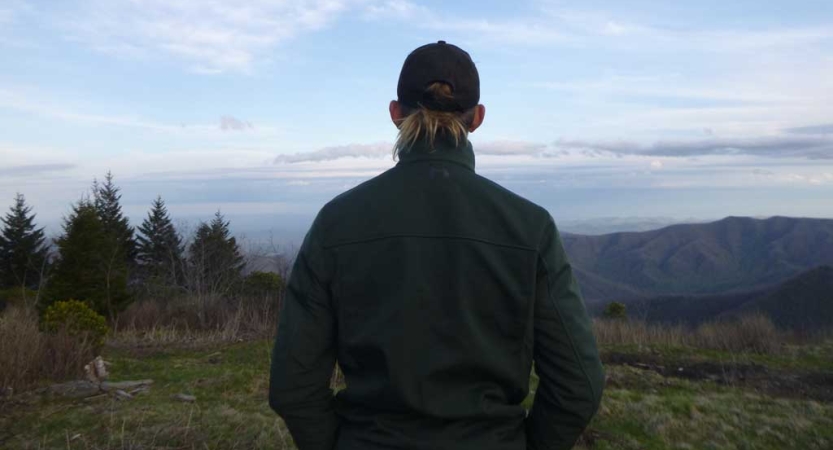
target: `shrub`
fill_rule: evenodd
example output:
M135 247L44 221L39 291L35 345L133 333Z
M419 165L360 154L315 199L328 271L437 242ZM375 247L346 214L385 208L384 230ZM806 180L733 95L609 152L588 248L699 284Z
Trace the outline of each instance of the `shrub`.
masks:
M604 317L610 319L626 319L626 307L623 303L617 302L610 302L605 308L603 314Z
M37 291L26 288L14 287L0 290L0 310L4 309L5 307L16 306L24 307L33 304L38 295Z
M277 296L283 289L285 284L283 278L277 273L258 271L254 271L247 276L244 281L244 292L246 295L269 296Z
M59 301L49 307L44 314L42 323L44 330L51 332L66 331L70 336L87 338L96 345L102 345L109 330L104 317L94 311L82 301L72 300Z

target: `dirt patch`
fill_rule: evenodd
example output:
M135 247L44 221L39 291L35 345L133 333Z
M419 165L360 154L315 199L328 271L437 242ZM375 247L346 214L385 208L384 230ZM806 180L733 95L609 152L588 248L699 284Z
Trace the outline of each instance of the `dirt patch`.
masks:
M752 363L681 361L664 359L661 355L610 352L602 355L603 363L613 365L625 365L654 372L666 377L672 377L693 380L708 380L719 384L747 389L773 396L808 399L825 402L833 402L833 373L819 372L788 372L769 368L763 365Z

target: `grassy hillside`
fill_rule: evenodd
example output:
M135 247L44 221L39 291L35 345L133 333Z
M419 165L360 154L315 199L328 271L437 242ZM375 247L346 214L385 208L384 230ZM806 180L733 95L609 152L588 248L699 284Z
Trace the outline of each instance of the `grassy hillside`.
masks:
M600 412L583 437L579 448L605 449L730 448L780 449L785 448L829 449L833 443L833 348L830 343L794 349L783 354L765 355L699 350L694 348L657 346L632 346L603 342L602 348L608 376L607 387ZM137 342L127 347L108 347L105 352L114 379L154 379L150 390L125 401L106 395L88 400L73 400L37 394L19 395L0 401L0 448L31 449L294 449L284 424L270 410L266 402L270 341L260 340L233 344L168 343L163 346L150 346ZM187 403L172 398L181 393L197 396L195 402ZM527 406L533 401L537 381L533 375Z
M658 230L634 233L618 233L600 236L564 235L565 247L589 301L608 301L617 298L610 295L619 295L610 287L624 287L642 296L709 294L730 290L749 289L782 281L814 267L822 265L833 265L833 220L778 217L762 220L738 217L731 217L712 223L675 225Z

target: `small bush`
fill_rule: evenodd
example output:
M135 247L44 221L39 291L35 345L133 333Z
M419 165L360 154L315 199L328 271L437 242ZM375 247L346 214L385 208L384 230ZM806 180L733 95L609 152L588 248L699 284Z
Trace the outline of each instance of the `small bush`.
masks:
M626 319L626 305L622 303L618 302L611 302L604 308L603 316L608 319Z
M49 381L60 381L77 378L83 375L83 366L96 356L94 344L86 337L71 336L63 329L49 334L39 330L37 314L33 310L16 307L11 307L0 314L0 392L19 392Z
M26 288L15 287L17 288L9 288L0 290L0 311L7 307L17 306L24 307L34 303L38 293L36 291Z
M42 323L44 330L51 332L66 331L70 336L87 338L96 345L103 345L106 336L109 331L105 318L91 309L88 305L80 301L73 300L55 302L45 311Z
M263 296L278 296L284 288L285 284L283 278L277 273L259 271L255 271L246 276L244 283L244 294L248 295Z

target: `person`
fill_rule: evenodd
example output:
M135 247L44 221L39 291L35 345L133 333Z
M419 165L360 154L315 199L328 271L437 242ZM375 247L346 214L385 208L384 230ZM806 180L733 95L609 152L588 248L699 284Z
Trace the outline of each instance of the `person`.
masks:
M398 100L390 102L390 117L399 130L394 152L399 161L393 168L336 197L320 210L303 242L289 280L271 360L270 406L283 418L299 450L453 449L460 450L562 449L572 447L598 408L605 377L584 303L552 217L545 209L476 174L473 148L467 137L483 123L486 108L480 104L479 74L469 54L443 40L415 49L404 62L397 87ZM527 413L521 404L527 396L533 362L539 381L532 409ZM337 361L347 386L334 396L329 385Z

